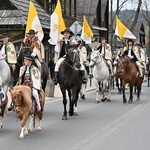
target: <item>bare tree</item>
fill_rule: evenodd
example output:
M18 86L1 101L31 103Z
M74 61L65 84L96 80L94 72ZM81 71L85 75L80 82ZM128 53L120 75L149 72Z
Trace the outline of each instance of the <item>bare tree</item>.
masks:
M145 20L145 22L148 27L148 34L147 37L148 35L148 40L147 47L149 50L149 55L150 53L150 10L149 12L150 8L150 1L145 0L144 2L143 0L143 12L142 10L143 17Z
M136 12L133 23L130 29L132 31L133 31L136 25L138 18L140 10L142 4L142 0L139 0L138 2L138 6Z

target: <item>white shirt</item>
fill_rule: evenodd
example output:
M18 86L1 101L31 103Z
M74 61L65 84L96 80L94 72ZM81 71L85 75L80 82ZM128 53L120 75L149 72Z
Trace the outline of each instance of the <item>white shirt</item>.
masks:
M3 55L5 54L5 45L4 43L0 51L0 54Z
M105 48L103 44L102 47L101 54L104 54L105 52Z
M129 48L128 54L129 58L131 55L131 51L132 47L130 45Z

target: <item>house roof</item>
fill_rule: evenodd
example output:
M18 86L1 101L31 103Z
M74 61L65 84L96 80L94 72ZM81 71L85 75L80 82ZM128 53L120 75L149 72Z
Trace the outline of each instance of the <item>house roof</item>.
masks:
M76 10L77 14L77 20L82 22L83 18L83 15L85 15L90 25L93 25L94 19L95 14L96 16L97 5L98 7L99 0L90 0L92 1L86 0L77 0L77 12Z
M29 4L30 0L4 0L7 1L7 6L9 3L9 9L6 9L3 10L1 6L0 9L0 25L15 25L13 24L20 25L24 25L22 26L26 25L26 22L28 14ZM50 27L50 15L44 11L44 9L35 1L37 0L32 0L32 2L33 2L35 6L41 23L43 28L49 29ZM4 4L6 3L1 3ZM8 8L8 6L6 7Z
M144 34L143 35L145 34L144 30L144 26L142 21L137 21L137 22L134 29L132 33L138 38L140 34ZM133 21L122 21L125 26L130 30L131 27L133 23Z

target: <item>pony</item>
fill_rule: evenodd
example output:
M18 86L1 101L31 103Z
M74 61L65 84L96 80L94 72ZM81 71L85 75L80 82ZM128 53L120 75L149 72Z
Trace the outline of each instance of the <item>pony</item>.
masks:
M5 113L8 101L7 94L8 89L10 81L11 75L10 69L8 65L2 56L1 54L0 56L0 128L1 130L3 126L2 119L3 117L4 119L4 113Z
M23 59L25 55L31 54L31 48L29 46L25 46L22 42L21 46L20 51L19 50L17 61L14 72L14 84L15 86L17 82L19 77L19 71L21 66L23 66ZM45 91L46 86L48 78L49 78L49 70L47 64L44 62L43 61L41 65L42 71L41 73L43 81L42 84L42 89ZM34 65L36 66L35 62Z
M141 86L143 81L144 76L143 78L140 78L139 75L138 70L137 68L133 62L131 62L130 58L128 56L124 56L124 57L118 59L118 63L116 65L116 72L121 76L122 80L122 87L123 99L123 103L126 103L127 102L125 94L125 87L127 83L129 84L130 94L128 102L129 103L131 104L133 101L133 86L136 85L137 89L137 101L141 100L140 99Z
M67 103L66 94L66 90L68 91L69 101L69 115L71 116L75 115L76 116L78 115L77 110L77 106L78 96L81 88L82 82L80 73L78 69L80 68L80 60L78 52L75 47L73 48L68 48L68 53L67 51L66 56L59 69L58 76L58 82L60 86L61 94L62 92L63 100L64 110L62 120L67 120L67 111L66 107Z
M93 51L92 55L91 53L91 58L90 62L89 67L94 67L93 70L93 77L96 88L96 99L95 103L99 103L99 82L101 82L103 86L102 87L102 97L101 101L104 102L105 100L110 101L110 97L111 85L111 79L108 66L107 65L105 61L101 55L100 55L99 51ZM108 95L107 92L107 88L108 90Z
M21 131L19 137L20 139L24 139L24 135L25 136L29 134L29 132L32 132L32 128L35 127L35 117L37 116L39 120L39 123L37 129L38 130L40 131L41 129L41 124L43 116L43 111L37 112L36 107L36 102L32 98L31 88L25 85L17 85L19 86L15 86L13 89L9 89L10 94L12 99L13 106L18 118L20 119L21 123ZM41 108L44 109L45 101L45 95L43 90L40 92L41 96ZM30 116L30 119L28 128L27 130L26 124L27 120Z

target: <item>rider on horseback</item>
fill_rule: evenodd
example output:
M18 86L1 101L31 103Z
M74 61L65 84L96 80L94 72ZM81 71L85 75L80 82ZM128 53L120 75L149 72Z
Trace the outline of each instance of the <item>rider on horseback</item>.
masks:
M146 55L144 51L141 47L141 44L138 42L136 42L135 46L135 50L136 48L138 52L139 50L139 55L141 59L142 63L142 68L144 68L146 72Z
M10 41L8 33L5 33L2 35L3 39L3 44L2 44L0 52L2 56L6 59L6 61L10 67L11 70L12 68L12 73L13 73L15 69L15 65L17 62L17 60L16 51L13 43L11 42Z
M33 57L36 64L40 71L41 73L41 64L43 61L45 57L44 54L44 47L41 41L40 42L37 36L36 37L37 32L35 32L32 28L27 34L27 36L24 43L26 46L30 46L31 52L31 56Z
M72 42L76 42L75 40L71 38L71 35L72 33L70 29L65 29L65 30L60 33L63 34L64 38L60 41L60 46L61 48L59 54L60 58L57 62L55 66L55 69L53 81L55 85L57 84L58 80L58 71L61 64L64 60L65 58L66 53L68 50L67 46L71 46L71 44L77 44ZM80 70L81 78L82 76L82 81L84 84L87 80L87 78L85 76L85 68L83 64L81 64Z
M134 46L134 41L131 39L128 40L128 44L125 48L124 46L124 55L128 56L132 62L133 60L134 64L135 62L137 66L140 74L139 77L142 78L143 76L142 68L141 65L143 64L141 59L139 53L138 49L135 47Z
M101 39L101 43L99 47L96 49L98 49L100 53L106 61L106 62L108 65L110 70L111 76L113 76L113 72L111 60L112 60L112 54L110 45L106 43L106 40L103 36Z
M19 79L18 84L21 84L29 86L32 90L32 93L36 101L38 108L37 106L38 111L41 111L40 101L39 96L39 92L41 89L41 74L38 68L33 65L32 63L34 59L33 58L31 55L26 55L24 58L24 67L23 65L20 69L19 75Z

